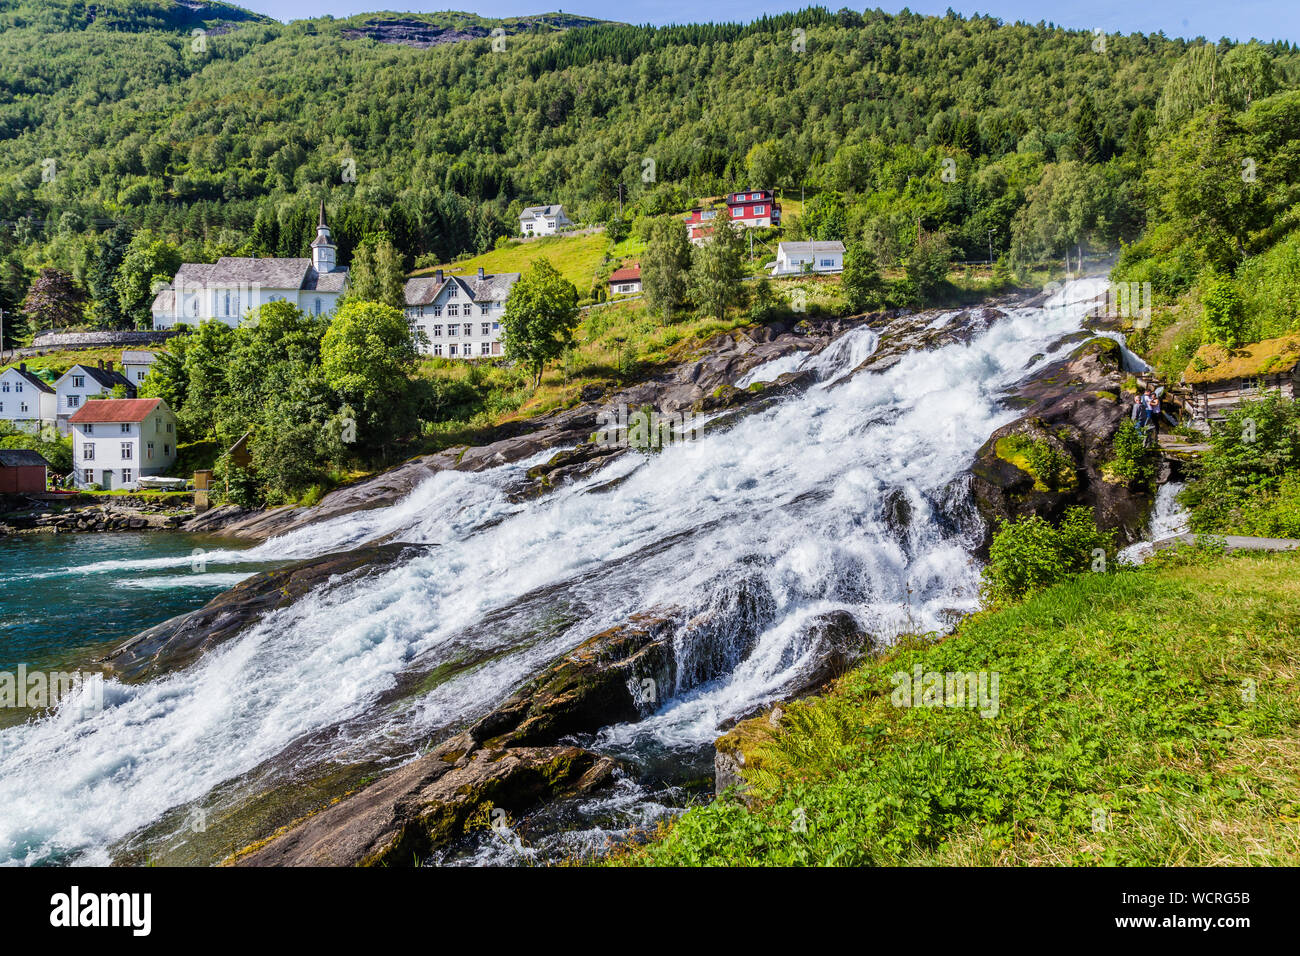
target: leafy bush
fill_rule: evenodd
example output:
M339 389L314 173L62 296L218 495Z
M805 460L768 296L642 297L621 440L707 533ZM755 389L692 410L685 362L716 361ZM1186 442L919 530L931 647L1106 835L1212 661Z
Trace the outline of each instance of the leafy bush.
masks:
M997 532L990 547L990 559L983 572L983 596L992 604L1008 603L1045 589L1071 576L1095 568L1097 557L1110 558L1114 551L1114 532L1104 532L1097 529L1091 509L1075 507L1068 510L1057 528L1037 515L1004 524Z
M1111 441L1115 457L1104 467L1108 473L1131 485L1136 484L1149 485L1155 476L1155 462L1153 450L1144 447L1142 432L1132 420L1124 420Z
M1282 493L1283 480L1300 470L1300 407L1275 392L1267 392L1258 401L1246 402L1228 414L1223 425L1215 430L1210 440L1211 450L1201 457L1199 476L1182 493L1182 502L1192 510L1191 526L1194 531L1238 532L1246 521L1252 528L1287 523L1284 513L1288 507Z

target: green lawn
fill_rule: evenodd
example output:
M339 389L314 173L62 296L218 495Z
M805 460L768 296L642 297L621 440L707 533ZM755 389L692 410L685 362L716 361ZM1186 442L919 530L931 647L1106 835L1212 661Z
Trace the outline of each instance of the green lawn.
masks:
M450 274L472 275L481 267L488 273L526 272L538 258L546 258L567 279L577 287L580 296L587 296L602 269L606 251L610 244L604 232L572 237L560 236L543 238L528 242L519 242L453 263L417 270L412 275L429 275L436 268L442 268ZM629 246L627 239L619 247Z
M734 793L688 813L647 846L615 855L615 862L639 864L1036 865L1244 865L1300 863L1300 712L1296 680L1300 649L1300 554L1204 558L1163 568L1084 575L1012 608L971 617L947 640L919 639L849 673L824 697L789 705L776 730L764 718L742 724L731 739L747 753L748 805ZM897 706L891 676L919 665L923 673L980 672L999 675L996 717L956 707Z

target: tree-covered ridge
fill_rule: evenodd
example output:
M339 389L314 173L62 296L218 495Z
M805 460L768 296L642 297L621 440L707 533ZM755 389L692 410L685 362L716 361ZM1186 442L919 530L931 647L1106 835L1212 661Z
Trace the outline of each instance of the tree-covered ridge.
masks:
M81 0L0 0L0 31L32 27L45 31L75 31L106 30L132 32L186 30L214 23L273 22L270 18L235 5L214 0L101 0L93 3Z
M751 185L819 192L795 233L864 239L886 265L901 262L925 235L942 235L959 258L1056 256L1081 244L1111 246L1139 235L1143 209L1133 198L1151 147L1149 134L1171 75L1193 45L1159 36L1109 36L979 18L810 9L750 23L654 28L605 23L556 33L549 14L505 26L508 35L421 48L347 35L388 13L280 24L251 20L195 38L189 30L57 29L42 21L0 32L0 292L0 308L14 308L41 267L60 267L88 287L121 261L124 240L141 250L163 240L190 261L211 261L222 254L305 255L319 199L326 199L344 263L365 237L386 232L410 266L420 256L444 261L512 233L522 204L562 201L579 220L604 223L617 214L620 185L627 215L675 212L696 199ZM1290 45L1250 46L1282 87L1294 84L1298 59ZM492 24L468 13L419 15L434 25ZM95 316L114 311L92 287ZM140 301L119 312L140 319Z

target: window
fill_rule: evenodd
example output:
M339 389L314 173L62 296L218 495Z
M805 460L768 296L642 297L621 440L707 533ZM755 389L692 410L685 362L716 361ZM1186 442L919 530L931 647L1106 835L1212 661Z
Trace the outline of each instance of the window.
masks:
M22 393L24 391L22 382L15 385L15 393Z
M492 322L492 328L493 332L498 331L500 327L499 322Z
M432 354L439 357L442 356L443 348L442 343L437 343L432 346L433 351Z
M169 421L166 426L166 431L169 435L173 432L174 425Z
M85 376L73 376L72 383L72 387L77 388L85 388Z
M170 448L169 444L165 443L164 446L164 457L170 455Z
M66 403L68 408L75 408L79 407L79 396L70 394L66 396Z
M459 306L456 304L452 304L448 306L448 316L455 316L459 315Z
M481 355L490 355L490 343L488 342L481 343L480 352Z
M142 370L136 370L136 381L142 381L146 378L147 372Z
M756 216L760 216L765 214L765 205L757 205L754 207L753 214Z
M133 481L133 470L125 467L122 471L122 483L129 483Z
M437 337L441 337L443 333L443 326L440 324L436 324L432 326L432 336Z
M490 306L488 303L482 303L480 306L480 315L488 315Z
M5 382L0 387L0 392L8 393L10 391L10 387L9 383Z
M122 442L120 448L122 460L131 460L133 456L133 443L129 442Z
M831 268L835 265L832 259L821 259L820 262L820 266L824 268Z
M94 435L94 424L87 424L82 427L84 427L84 433L87 435Z
M93 461L95 457L94 452L95 448L94 443L84 443L82 450L82 459L86 461Z
M4 409L4 406L2 402L0 402L0 413L3 413Z
M146 446L147 454L147 460L152 460L154 456L154 442L148 442Z
M122 434L131 434L131 425L128 423L122 423L120 426L120 430Z
M434 317L442 317L442 306L433 306L433 313Z
M453 336L459 334L459 323L448 324L448 335Z
M89 468L83 470L83 482L86 484L93 484L93 470Z
M323 300L317 296L314 303L315 309L315 314L318 316L322 314L323 308Z
M420 305L415 309L417 317L424 317L424 306Z
M490 335L490 323L481 323L481 333L484 337Z
M454 282L449 286L448 298L456 298L458 295L458 286Z
M501 342L491 342L491 354L496 355L501 354Z
M20 412L25 413L29 412L29 405L25 402L20 402ZM2 410L2 406L0 406L0 410Z

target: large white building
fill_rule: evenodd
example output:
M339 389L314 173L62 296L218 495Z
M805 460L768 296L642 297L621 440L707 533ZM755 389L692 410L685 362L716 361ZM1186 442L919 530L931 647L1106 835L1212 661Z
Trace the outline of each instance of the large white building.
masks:
M0 372L0 420L8 421L19 430L37 434L43 427L56 425L57 399L55 389L34 374L28 371L25 362Z
M450 276L437 269L433 275L408 279L405 285L406 314L413 330L423 332L426 340L423 346L425 354L442 357L473 358L501 356L502 349L500 320L511 289L520 277L520 273L486 274L480 267L476 276Z
M166 329L178 325L196 325L211 319L217 319L235 328L246 313L273 301L290 301L307 314L324 315L332 313L347 287L348 269L337 265L336 250L325 216L322 201L316 237L311 244L312 258L263 258L223 257L214 264L184 263L169 286L158 293L152 306L154 329Z
M562 205L528 206L520 212L520 233L524 236L552 235L574 224L565 213Z
M136 394L135 386L120 372L115 369L112 361L106 362L101 360L94 364L77 364L68 369L55 383L56 401L56 419L59 432L66 435L70 431L70 418L90 400L98 398L112 398L116 389L119 398L134 398Z
M70 419L73 441L74 478L78 487L97 485L104 490L119 489L136 490L139 477L165 473L175 463L177 435L175 416L163 399L108 399L87 401Z

